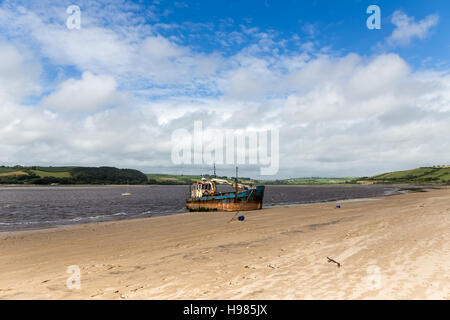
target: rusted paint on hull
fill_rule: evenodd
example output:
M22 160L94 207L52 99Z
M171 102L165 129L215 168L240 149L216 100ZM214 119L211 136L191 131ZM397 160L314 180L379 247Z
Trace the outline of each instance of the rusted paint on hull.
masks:
M227 202L213 201L215 202L209 201L187 201L186 204L187 209L194 211L245 211L262 209L262 202Z
M188 197L186 201L186 206L188 210L193 211L245 211L262 209L264 190L264 186L258 186L250 190L246 190L236 193L221 193L200 198L194 198Z

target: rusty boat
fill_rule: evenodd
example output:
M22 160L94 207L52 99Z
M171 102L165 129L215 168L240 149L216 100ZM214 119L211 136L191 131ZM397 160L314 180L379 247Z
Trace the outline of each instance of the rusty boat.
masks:
M209 181L202 177L201 181L193 183L190 187L189 193L186 199L186 206L188 210L193 211L245 211L262 209L263 198L265 186L255 186L238 183L237 178L235 182L231 182L227 180L214 178L209 180ZM228 192L217 192L217 184L224 184L231 185L234 189L234 191Z

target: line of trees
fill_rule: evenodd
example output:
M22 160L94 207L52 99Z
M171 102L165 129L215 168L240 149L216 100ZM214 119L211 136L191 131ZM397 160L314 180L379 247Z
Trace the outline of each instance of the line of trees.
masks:
M120 169L112 167L75 167L69 170L71 177L57 177L51 176L41 177L37 175L29 169L21 169L27 174L0 176L0 184L40 184L38 185L57 184L147 184L147 176L138 170L130 169Z

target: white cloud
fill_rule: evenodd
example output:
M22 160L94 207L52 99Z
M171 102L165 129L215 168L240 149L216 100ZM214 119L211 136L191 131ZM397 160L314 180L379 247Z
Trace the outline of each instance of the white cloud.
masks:
M396 54L384 54L375 57L366 64L358 65L352 72L347 89L347 94L360 99L365 99L372 96L383 96L386 92L387 87L391 90L395 89L395 86L401 84L401 80L408 76L410 71L407 63Z
M6 2L0 9L0 27L7 33L13 35L18 42L26 43L55 65L74 67L82 71L89 71L96 74L111 74L124 86L137 89L142 81L152 82L152 86L171 86L174 90L178 90L180 85L188 82L195 87L200 86L204 89L215 90L213 82L204 80L223 67L222 60L219 54L215 53L207 54L196 52L187 47L177 44L177 39L172 37L164 37L157 33L156 29L140 20L131 12L127 12L126 8L120 12L113 4L108 10L99 8L97 2L90 2L80 5L82 21L80 30L71 30L66 28L65 21L67 15L64 6L51 6L54 19L48 19L47 13L43 12L41 7L30 9ZM108 23L107 27L102 23Z
M4 103L7 101L19 102L26 97L30 95L39 93L41 89L39 82L39 77L41 72L40 65L25 55L20 53L18 49L12 45L0 43L0 104Z
M387 39L387 42L392 45L398 45L402 46L407 45L415 38L424 39L429 33L431 28L437 25L439 20L439 15L429 15L422 20L415 22L414 17L410 17L401 11L397 10L394 13L391 21L396 27L392 33Z
M301 29L304 33L312 37L316 35L318 32L316 25L312 24L313 23L305 22L307 23L303 23Z
M83 72L81 80L69 79L60 84L56 91L42 99L42 106L59 111L68 111L91 112L106 107L118 104L121 98L120 94L116 92L117 85L115 79L110 76L94 75L89 72Z
M88 14L83 15L82 29L74 31L61 27L43 13L0 7L0 25L13 41L0 47L0 78L0 99L1 103L0 132L0 161L9 164L57 164L109 165L134 167L149 171L153 168L172 167L170 137L174 130L182 128L192 131L194 120L203 120L205 130L226 128L240 130L278 126L280 130L280 174L286 176L339 175L363 175L388 170L445 162L450 158L450 143L447 138L450 125L450 74L445 71L416 71L397 54L379 54L369 57L353 53L344 55L320 50L318 44L310 45L296 40L298 51L287 50L283 39L278 39L274 33L246 29L240 34L234 34L236 43L245 44L237 53L225 55L219 51L208 55L183 44L176 38L156 33L152 27L135 23L127 27L126 16L102 17L122 23L109 27L93 24ZM396 14L397 28L390 41L399 43L425 37L434 20L428 17L416 23L410 18ZM81 77L57 79L56 71L44 74L51 79L50 84L41 78L40 65L35 59L40 59L51 69L70 67L81 73ZM47 96L29 100L43 86ZM35 55L34 59L21 46L27 46ZM414 31L407 31L406 26L412 26ZM147 99L155 95L159 99Z

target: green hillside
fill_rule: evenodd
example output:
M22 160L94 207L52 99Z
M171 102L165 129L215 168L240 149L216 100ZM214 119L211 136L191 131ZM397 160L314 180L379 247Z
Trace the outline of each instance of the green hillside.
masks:
M66 171L52 171L34 170L30 169L31 173L32 172L41 178L49 177L64 178L70 178L71 176L71 172L70 170Z
M50 184L54 183L59 184L148 184L171 185L188 185L201 180L202 176L198 175L183 175L161 174L144 174L138 170L128 169L119 169L111 167L77 167L73 166L55 167L31 166L18 166L10 167L0 166L0 184ZM244 177L239 179L240 183L251 184L257 184L254 180ZM232 181L234 177L217 177ZM205 175L204 178L213 178L209 175Z
M177 185L188 185L201 180L202 176L198 175L183 175L161 174L146 174L149 184ZM249 178L244 177L239 179L239 183L250 184L257 184L257 181L253 180ZM216 178L226 179L232 182L234 178L232 177L221 176ZM210 175L204 175L204 177L209 179L214 177Z
M5 174L5 175L12 172L19 171L20 171L20 168L14 167L9 167L1 166L0 169L0 174Z
M146 174L147 178L149 184L156 184L179 185L192 184L192 183L200 180L202 176L192 175L183 175L161 174Z
M112 167L75 167L71 166L65 167L18 166L10 167L0 166L0 184L89 184L147 184L147 178L141 171L130 169L120 169Z
M355 179L352 177L334 178L307 177L309 178L293 178L278 180L266 180L260 182L266 185L328 185L341 184L354 183Z
M446 167L423 167L409 170L392 172L382 174L371 177L358 179L358 182L362 183L366 182L381 183L444 183L450 183L450 167L444 166Z
M143 184L166 185L188 185L201 179L201 175L146 174L132 169L120 169L112 167L77 167L73 166L59 167L25 166L16 166L10 167L4 166L0 166L0 184L118 184ZM244 177L239 178L240 182L245 184L282 185L325 185L358 183L359 184L377 184L381 183L390 184L427 184L431 183L442 184L450 184L450 166L442 166L440 167L425 167L409 170L392 172L380 174L372 177L354 178L350 177L338 178L322 178L318 177L302 178L295 178L276 180L255 180ZM217 178L233 181L234 177L221 176ZM204 175L208 179L213 177L209 175Z

